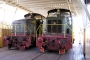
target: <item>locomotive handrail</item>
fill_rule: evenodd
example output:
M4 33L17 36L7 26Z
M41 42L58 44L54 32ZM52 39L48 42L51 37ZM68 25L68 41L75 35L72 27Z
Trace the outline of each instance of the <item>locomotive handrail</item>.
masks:
M42 25L42 32L43 32L43 24L39 25L39 26L36 31L36 40L37 38L37 30L39 30L39 34L40 36L40 31L39 29ZM54 24L57 25L66 25L64 24ZM55 25L53 24L45 24L48 25ZM42 37L43 37L43 33L42 33ZM65 34L64 35L65 37Z
M42 32L43 32L43 28L45 28L43 26L44 24L42 24L40 25L39 26L36 31L36 39L37 37L37 32L39 29L39 37L40 35L40 31L42 27ZM66 25L70 30L72 33L72 29L66 24L46 24L47 25L63 25L64 27L64 31L65 29ZM64 39L66 37L66 33L64 33ZM43 33L42 34L42 38L43 37Z
M15 37L16 35L16 24L15 27L15 31L14 29L15 33Z
M72 43L74 38L73 36L74 34L73 35L73 30L67 25L69 24L66 24L72 32Z
M36 41L37 39L37 32L39 29L39 33L40 32L39 28L41 27L41 23L38 28L36 30ZM39 34L40 36L40 33Z
M43 35L43 23L42 25L42 37Z
M45 24L48 25L66 25L64 24Z
M30 33L30 38L31 36L31 32L32 32L30 28L26 25L25 26L29 29Z
M72 29L66 24L69 28L72 32Z
M72 33L73 35L73 31L70 27L70 26L67 25L69 24L66 24Z

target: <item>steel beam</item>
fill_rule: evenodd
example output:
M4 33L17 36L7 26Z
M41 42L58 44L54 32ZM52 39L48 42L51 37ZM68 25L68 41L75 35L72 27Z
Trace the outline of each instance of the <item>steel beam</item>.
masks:
M90 22L90 15L88 9L87 11L87 6L85 5L84 0L78 0L81 4L83 9L84 9L89 20Z
M15 6L24 10L29 12L33 12L32 11L25 7L21 6L20 5L16 3L11 0L2 0L8 4L12 4L10 5Z

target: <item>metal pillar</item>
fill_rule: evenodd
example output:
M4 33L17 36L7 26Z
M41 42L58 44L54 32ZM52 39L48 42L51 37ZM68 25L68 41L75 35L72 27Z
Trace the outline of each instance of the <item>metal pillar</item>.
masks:
M90 15L86 5L84 1L85 0L78 0L78 2L80 2L82 6L82 7L86 13L87 16L90 22ZM87 25L85 25L84 30L84 35L83 48L83 53L85 57L86 51L86 29L85 29Z
M85 58L85 54L86 48L85 50L86 46L85 48L86 44L86 40L85 42L86 38L85 35L86 37L86 29L84 29L84 36L83 47L83 53Z

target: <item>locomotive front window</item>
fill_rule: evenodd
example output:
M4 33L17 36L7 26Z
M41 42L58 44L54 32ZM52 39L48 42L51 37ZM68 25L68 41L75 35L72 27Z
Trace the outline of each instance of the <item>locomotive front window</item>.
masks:
M48 20L47 23L48 23L47 28L47 32L50 33L61 33L62 29L62 24L61 26L62 21L60 20Z
M52 12L54 13L49 13L48 17L57 17L57 12Z
M12 33L16 33L14 32L19 33L24 33L24 25L26 24L13 24L12 27Z
M15 20L12 24L12 33L20 34L24 34L25 28L25 20L21 19L23 20Z
M62 11L61 16L70 17L70 12L63 12Z

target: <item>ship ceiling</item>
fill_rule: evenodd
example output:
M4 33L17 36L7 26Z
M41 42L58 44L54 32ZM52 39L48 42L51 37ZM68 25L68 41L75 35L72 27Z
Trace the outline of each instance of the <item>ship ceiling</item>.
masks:
M27 11L31 12L32 14L32 12L42 14L43 16L47 16L47 11L51 10L52 9L68 9L72 12L72 16L73 15L81 14L82 12L82 7L79 1L77 0L2 0L4 1L8 4L13 5L11 6L16 6ZM2 2L1 0L0 5Z

